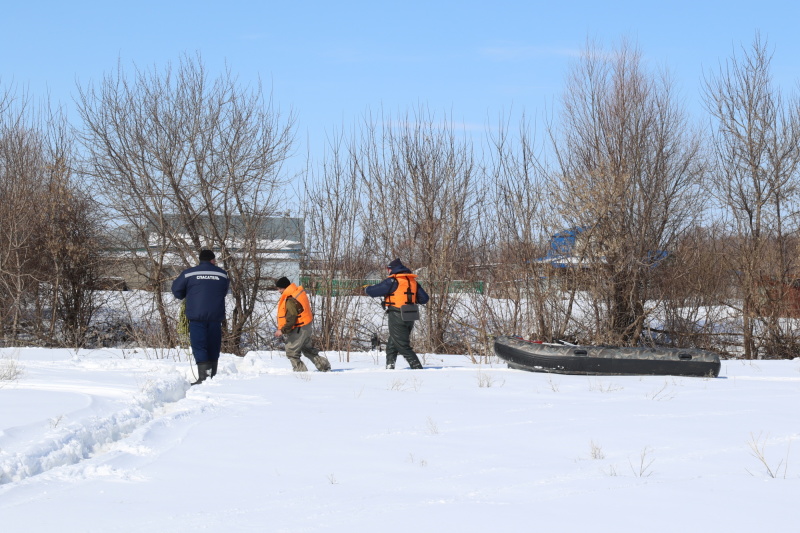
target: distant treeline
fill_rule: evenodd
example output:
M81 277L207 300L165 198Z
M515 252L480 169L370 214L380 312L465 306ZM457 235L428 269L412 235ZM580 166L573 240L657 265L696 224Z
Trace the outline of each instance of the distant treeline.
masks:
M163 70L115 70L96 85L78 87L77 122L71 124L60 111L32 105L30 96L0 86L0 343L10 344L85 346L122 341L174 347L176 317L163 293L177 267L193 264L200 247L213 247L232 278L232 310L225 326L225 351L236 353L270 345L264 301L269 269L258 234L266 220L291 210L305 217L303 274L322 288L380 275L386 262L398 256L416 271L433 296L416 331L418 351L489 355L494 334L593 344L636 345L652 343L703 347L746 359L799 357L800 276L797 245L800 226L800 100L772 85L769 45L758 36L703 79L704 116L690 117L667 74L646 69L638 48L623 42L612 53L588 45L567 76L558 112L539 130L525 118L514 124L505 116L478 142L447 117L418 106L401 116L366 115L345 133L331 136L324 155L295 180L286 176L285 163L293 156L295 116L282 113L260 87L242 87L230 71L210 78L199 56L186 56ZM316 331L323 348L345 350L363 347L373 333L356 290L317 291ZM99 319L109 275L124 268L147 280L153 308L149 319ZM574 242L559 258L554 255L550 238L564 229L576 230Z

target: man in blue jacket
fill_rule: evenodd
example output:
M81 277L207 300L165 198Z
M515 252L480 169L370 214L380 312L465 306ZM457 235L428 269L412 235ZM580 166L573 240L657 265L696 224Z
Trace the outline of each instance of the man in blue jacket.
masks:
M225 300L229 287L229 280L227 272L216 265L215 254L210 250L201 250L199 257L199 265L185 270L173 281L171 289L174 296L180 300L186 299L185 313L189 323L189 330L192 353L196 361L199 377L192 385L201 384L208 376L213 377L217 372L222 340L222 323L225 318Z
M416 280L416 275L398 259L394 259L387 266L388 277L378 284L365 287L366 295L373 297L383 297L383 307L387 310L388 319L389 339L386 346L386 369L394 369L398 353L404 357L412 369L419 369L423 368L417 355L410 345L410 337L416 318L407 319L405 312L408 307L414 308L418 304L425 304L429 301L429 297L422 287Z

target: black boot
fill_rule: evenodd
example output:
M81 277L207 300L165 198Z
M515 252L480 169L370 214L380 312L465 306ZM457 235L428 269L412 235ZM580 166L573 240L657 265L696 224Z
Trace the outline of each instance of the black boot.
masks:
M423 367L421 363L416 355L412 356L405 356L405 357L408 362L411 369L423 369Z
M209 364L211 364L211 368L210 377L212 378L217 374L218 364L218 360L214 360Z
M197 381L190 384L192 385L196 385L201 383L208 377L210 372L212 368L211 363L198 363L197 366L198 373L198 377Z

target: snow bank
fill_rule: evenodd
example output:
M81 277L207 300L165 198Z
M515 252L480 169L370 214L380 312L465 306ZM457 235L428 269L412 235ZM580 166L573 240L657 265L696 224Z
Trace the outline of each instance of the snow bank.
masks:
M115 411L102 416L73 421L61 427L58 418L50 419L53 428L41 441L33 443L22 450L0 460L0 485L25 479L61 466L75 464L90 457L100 449L125 438L136 429L153 420L156 410L168 403L176 402L184 398L189 385L184 376L175 373L167 376L155 376L147 379L140 393L135 395L132 400Z

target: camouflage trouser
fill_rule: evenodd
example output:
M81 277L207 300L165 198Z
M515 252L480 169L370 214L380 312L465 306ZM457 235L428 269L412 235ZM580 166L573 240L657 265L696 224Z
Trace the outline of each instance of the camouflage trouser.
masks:
M422 366L417 355L412 348L410 344L410 336L414 325L413 321L403 321L399 311L390 310L388 313L388 321L389 337L386 347L386 360L387 368L394 368L398 353L402 355L406 360L412 369L421 369Z
M284 334L286 354L292 365L293 371L307 371L307 367L301 360L301 354L309 358L319 371L325 372L330 370L331 366L327 358L319 354L319 350L313 347L312 342L312 324L307 324L299 328L295 328L287 334Z

